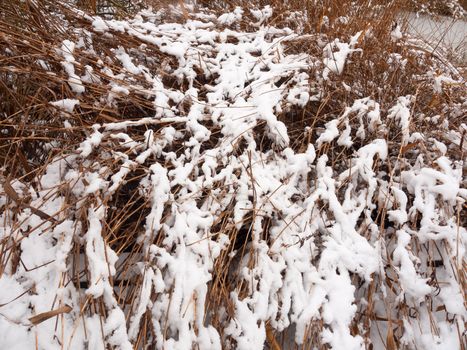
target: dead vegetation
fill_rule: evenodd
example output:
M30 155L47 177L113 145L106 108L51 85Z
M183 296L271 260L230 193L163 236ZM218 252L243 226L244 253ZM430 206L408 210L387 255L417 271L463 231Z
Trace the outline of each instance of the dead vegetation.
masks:
M25 207L47 224L45 232L51 232L67 219L79 221L66 259L67 269L61 273L60 288L72 283L79 296L79 305L73 305L75 319L98 314L103 323L112 310L102 297L95 298L84 292L95 283L86 256L87 243L84 235L92 223L88 208L106 207L102 222L102 239L119 257L114 274L109 274L116 307L124 311L128 326L138 310L146 277L134 266L156 266L159 252L151 251L150 246L164 247L170 254L177 250L177 242L168 243L164 225L173 225L173 203L191 194L199 207L221 203L235 184L215 182L200 193L190 193L180 185L170 187L171 197L160 210L160 227L148 234L147 219L152 209L152 191L142 180L155 176L151 164L158 163L170 172L176 166L169 158L153 153L140 163L130 143L148 144L152 134L155 142L163 142L167 126L182 134L169 145L163 145L164 154L183 155L191 136L184 123L170 120L144 123L137 122L145 118L153 118L158 112L151 86L142 74L130 74L115 57L117 48L123 47L136 65L140 63L159 76L167 88L183 92L188 90L190 82L173 77L178 64L174 57L124 31L110 30L111 37L95 31L86 13L99 12L96 2L80 2L83 13L71 5L53 1L13 1L0 3L0 185L0 212L13 230L0 239L0 275L12 276L41 266L25 266L21 240L37 233L37 226L21 228ZM207 15L231 11L237 6L261 8L270 4L275 14L262 25L293 28L303 36L283 44L285 54L308 53L315 61L308 71L310 91L322 96L302 107L285 105L278 117L287 127L293 152L304 153L310 143L315 145L331 121L347 113L337 126L342 133L348 123L355 141L351 147L339 144L336 139L316 147L317 158L326 154L335 175L345 171L359 149L377 139L385 139L390 153L386 159L375 158L371 172L386 174L383 180L390 184L421 159L431 168L440 169L436 160L441 154L433 140L446 143L444 155L454 162L465 161L466 144L465 115L467 103L465 82L440 82L441 90L432 89L436 78L445 75L461 81L462 71L433 54L390 38L398 15L406 2L390 1L325 2L280 1L199 1ZM236 316L231 294L235 290L240 301L251 295L251 287L240 268L255 269L257 242L262 241L271 247L281 234L270 228L285 220L283 212L272 210L273 215L263 215L263 208L255 206L255 175L250 164L244 164L244 171L250 178L253 190L252 207L237 223L234 216L237 199L221 204L209 231L210 240L224 246L213 263L204 309L195 311L202 314L203 323L216 329L225 348L236 348L236 340L225 332L226 324ZM367 301L359 304L349 331L363 338L367 349L372 349L370 338L380 338L385 349L411 348L401 342L408 322L416 325L421 316L414 302L396 299L404 291L393 258L398 240L393 225L387 218L396 202L379 198L376 192L373 199L377 204L359 219L356 230L369 241L379 239L383 242L385 275L374 274L370 283L356 273L349 273L357 297ZM409 244L411 255L428 257L419 264L421 276L437 291L443 283L436 274L449 270L465 294L465 255L453 258L452 245L443 239L423 242L414 236ZM82 141L96 133L95 124L103 126L134 120L127 127L104 133L101 142L87 157L70 166L80 177L46 189L51 193L34 199L34 192L43 193L45 186L40 182L49 166L59 158L77 154ZM321 317L308 324L302 346L290 344L292 329L279 330L275 319L265 322L266 344L271 349L326 349L321 334L327 326ZM343 71L323 81L322 50L338 37L344 43L361 30L355 52L350 56ZM83 29L92 34L92 50L87 42L74 46L74 66L77 76L87 76L79 104L66 113L48 102L77 98L64 63L64 41L86 40ZM109 193L98 192L77 197L74 186L91 184L90 174L99 172L106 179L126 168L124 180ZM148 307L141 317L132 346L142 349L162 344L154 332L153 315ZM316 205L324 224L310 238L316 248L313 263L318 267L327 228L335 218L327 203L320 199ZM389 117L400 96L410 96L408 107L412 115L409 130L424 136L407 141L396 119ZM428 317L435 320L441 314L459 329L459 344L465 349L460 318L456 318L430 294L424 302ZM369 114L351 109L355 101L367 98L378 103L384 127L369 128ZM466 227L465 204L450 205L440 200L438 209L447 221L455 218L459 227ZM254 138L261 153L282 151L268 136L265 123L254 125ZM54 316L58 321L72 306L53 302L49 312L34 315L31 322L34 326ZM206 119L203 124L212 132L199 152L219 147L222 134L219 126ZM184 22L192 15L184 6L167 8L165 20ZM245 11L245 16L232 29L248 32L256 30L254 18ZM199 99L208 93L204 88L217 79L199 74L192 84L200 89ZM182 100L169 106L180 117L186 117L191 107L190 101ZM150 289L150 301L157 304L163 297L172 298L172 291ZM239 138L230 155L248 155L245 141ZM421 214L414 213L406 223L414 232L420 229ZM59 212L49 213L47 199L53 201L58 195L63 199ZM164 340L178 337L167 324L162 323ZM276 82L277 87L294 86L292 74ZM338 188L339 199L344 201L351 177ZM308 183L312 184L319 176L310 172ZM103 337L106 347L113 348L110 337ZM111 90L115 86L128 86L128 91ZM169 266L159 266L164 277ZM433 335L440 332L433 320ZM375 109L376 104L368 104L368 113ZM309 244L303 237L296 245ZM128 9L118 8L122 18ZM297 194L293 200L301 203L303 199ZM117 133L123 129L130 139ZM369 186L360 179L357 186ZM228 238L228 243L221 242L222 235ZM34 285L26 293L35 294ZM409 196L409 205L413 204L414 196ZM465 164L462 182L465 188Z

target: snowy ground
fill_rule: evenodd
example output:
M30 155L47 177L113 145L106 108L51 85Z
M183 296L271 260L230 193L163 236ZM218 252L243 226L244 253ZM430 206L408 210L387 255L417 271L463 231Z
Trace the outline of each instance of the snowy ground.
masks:
M452 51L457 58L463 63L467 63L467 23L465 19L455 19L448 17L440 16L435 18L427 15L408 14L407 17L407 32L412 35L426 41L434 48L445 47Z

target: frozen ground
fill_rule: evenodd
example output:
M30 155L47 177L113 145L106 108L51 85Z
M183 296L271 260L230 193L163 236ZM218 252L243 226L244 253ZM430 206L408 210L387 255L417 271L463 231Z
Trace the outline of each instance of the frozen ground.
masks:
M404 16L407 18L407 32L415 37L425 40L433 49L440 48L446 48L451 51L458 60L463 63L467 63L467 23L465 19L455 19L442 16L434 17L426 15L408 14Z

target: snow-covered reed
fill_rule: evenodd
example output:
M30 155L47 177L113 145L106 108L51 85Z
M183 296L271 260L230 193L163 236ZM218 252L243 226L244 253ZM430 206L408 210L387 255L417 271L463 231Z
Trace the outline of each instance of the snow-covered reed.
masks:
M407 41L400 29L365 26L348 34L309 31L303 13L294 12L294 29L275 23L273 7L236 8L224 13L184 5L155 12L146 10L127 20L107 20L83 12L68 4L44 2L42 7L17 1L0 16L0 73L2 77L1 141L0 210L0 349L104 349L108 348L205 349L317 348L346 349L462 349L465 333L465 264L467 236L465 214L467 195L465 172L466 136L466 83L457 67Z

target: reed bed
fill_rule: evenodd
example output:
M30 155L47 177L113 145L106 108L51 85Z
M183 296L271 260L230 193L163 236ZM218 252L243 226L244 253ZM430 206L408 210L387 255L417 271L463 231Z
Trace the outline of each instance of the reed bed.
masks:
M200 1L196 4L155 2L152 10L114 5L115 12L99 15L99 2L29 1L14 0L0 6L0 288L6 291L0 298L0 348L73 349L216 349L429 349L465 349L466 232L467 93L464 68L403 33L399 14L407 9L404 1L254 1ZM455 4L436 11L458 15L463 9Z

